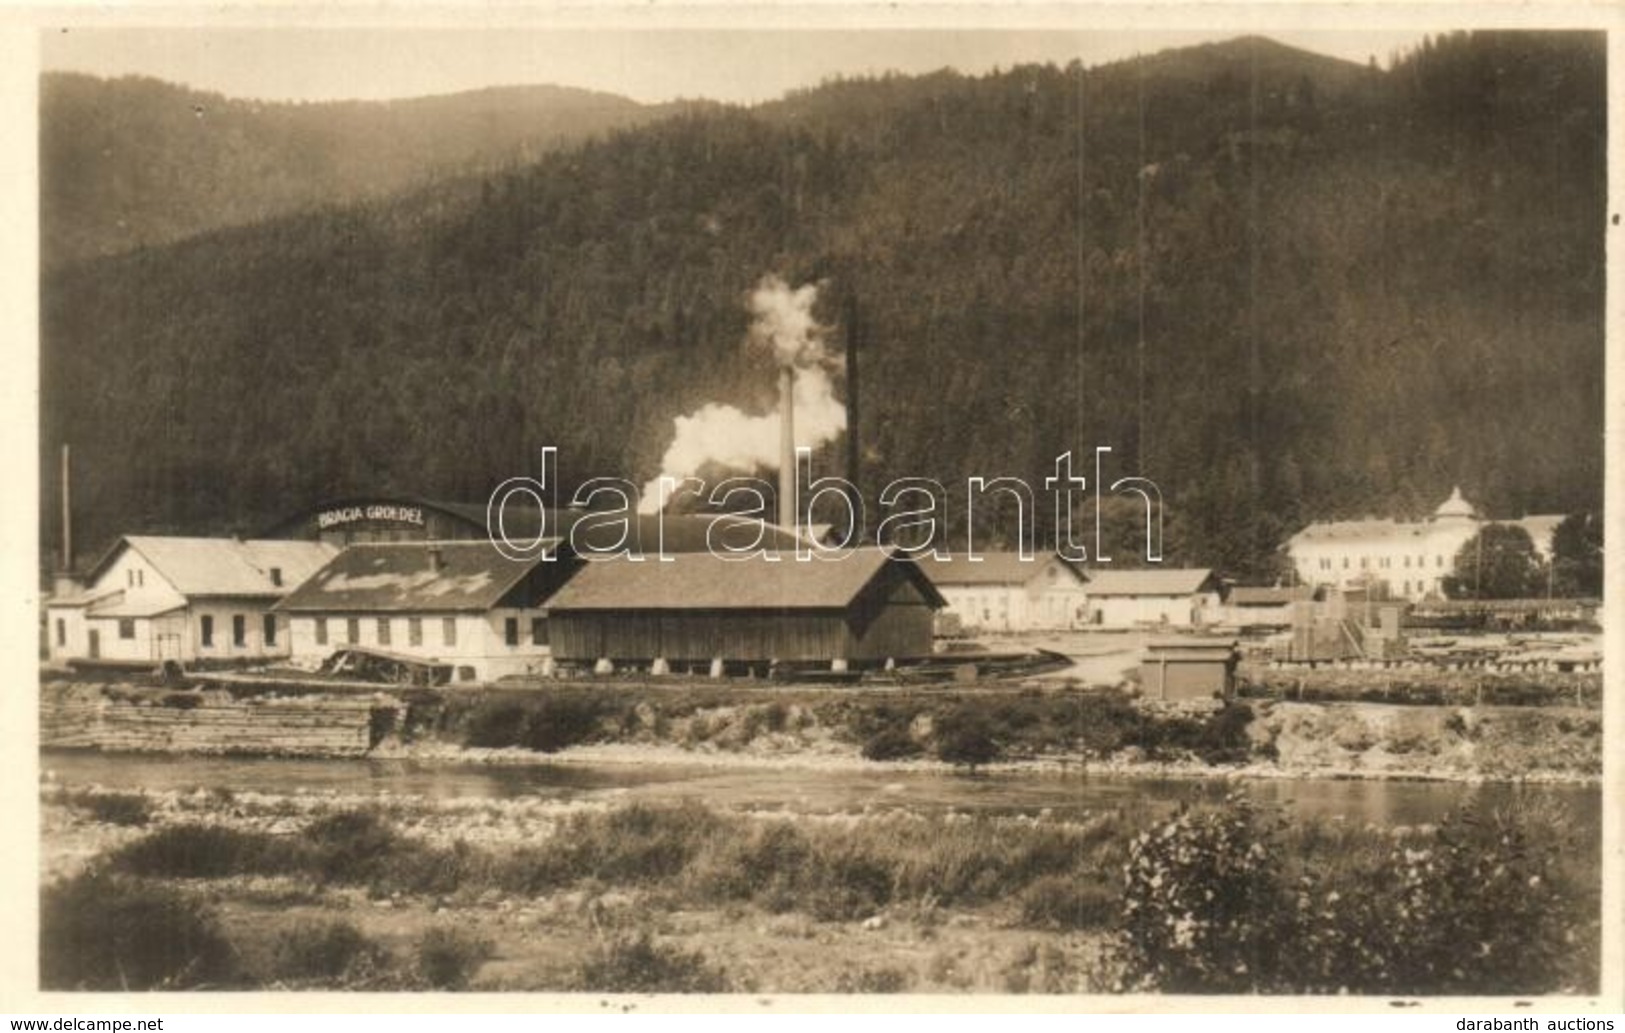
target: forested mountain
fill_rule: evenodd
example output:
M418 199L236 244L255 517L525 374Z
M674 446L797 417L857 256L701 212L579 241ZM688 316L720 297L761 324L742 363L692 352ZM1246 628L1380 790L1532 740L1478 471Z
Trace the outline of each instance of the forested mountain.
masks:
M203 231L252 222L321 205L381 196L451 173L527 164L548 151L594 134L638 124L671 113L670 106L647 107L623 97L555 86L496 88L406 101L285 103L232 99L139 76L108 80L74 73L49 73L41 79L42 237L46 262L53 264L171 242Z
M1433 39L1390 69L1359 68L1253 38L1089 69L1027 66L976 78L951 73L837 82L759 108L691 111L499 173L366 204L314 212L58 270L44 283L42 466L48 547L54 545L55 447L73 442L82 544L134 529L249 530L336 490L384 490L479 500L501 478L536 471L542 445L559 445L563 479L652 475L678 415L714 400L766 410L773 374L743 346L746 292L766 273L824 284L818 311L831 322L861 320L864 491L901 476L935 477L962 493L966 476L1013 475L1039 487L1060 451L1113 447L1109 477L1138 472L1166 493L1168 558L1261 577L1287 535L1308 519L1426 512L1456 484L1494 515L1598 507L1602 494L1605 67L1602 35L1478 34ZM978 516L978 541L1010 530ZM840 472L834 448L820 469Z

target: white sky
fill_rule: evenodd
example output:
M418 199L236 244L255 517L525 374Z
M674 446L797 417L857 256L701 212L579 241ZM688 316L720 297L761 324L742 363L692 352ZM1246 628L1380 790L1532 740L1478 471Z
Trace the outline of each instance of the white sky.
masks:
M742 18L745 28L642 27L625 22L590 29L525 25L491 28L423 28L334 26L169 28L113 28L94 24L44 29L41 34L40 67L110 76L137 73L237 97L275 100L372 99L440 94L494 85L549 83L603 90L651 103L685 97L749 103L769 99L832 76L896 71L915 74L950 66L970 75L1018 63L1083 61L1086 65L1255 32L1289 44L1363 63L1370 55L1385 63L1390 55L1451 24L1327 27L1314 20L1259 23L1256 17L1192 27L1187 20L1136 29L1080 27L1077 13L1051 28L962 27L968 19L936 20L937 28L897 28L882 21L859 28L776 27L770 18ZM824 23L851 25L851 19L828 18Z

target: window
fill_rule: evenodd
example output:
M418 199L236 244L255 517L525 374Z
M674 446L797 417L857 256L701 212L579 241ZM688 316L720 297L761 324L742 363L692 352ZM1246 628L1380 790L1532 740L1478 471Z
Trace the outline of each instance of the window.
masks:
M233 645L240 648L246 646L246 618L242 615L233 615L232 619L233 635Z
M391 645L391 623L389 618L379 618L377 621L377 641L379 645Z
M327 619L324 617L318 617L314 619L314 630L315 644L323 646L328 645L328 632Z
M1369 561L1367 557L1360 557L1360 569L1364 570L1368 569Z
M442 638L444 646L455 646L457 639L455 618L446 617L442 621Z
M120 618L118 622L118 638L128 640L135 638L135 621L131 618Z
M140 569L136 569L136 581L137 587L144 587L144 570Z
M1342 566L1345 570L1349 569L1350 565L1350 561L1349 557L1345 556L1342 560Z
M56 631L56 642L59 647L65 646L66 642L65 625L64 619L58 618L55 623Z
M1403 558L1403 565L1405 569L1409 569L1411 565L1411 560L1408 554Z
M275 647L277 642L277 620L274 614L264 614L263 619L263 638L265 647Z
M274 587L281 587L283 583L282 571L280 567L271 567L268 572L271 582Z
M127 587L135 587L135 570L132 568L126 570L127 580Z
M548 645L548 630L546 617L532 617L531 622L531 644L537 646L543 646Z
M200 635L202 648L210 648L213 644L213 634L214 628L212 615L203 615L200 619Z
M517 617L507 617L504 622L504 630L505 644L509 647L517 647L519 638L519 623Z
M1332 569L1333 566L1331 558L1327 557L1322 557L1320 560L1320 569L1328 571Z
M1439 568L1443 568L1444 564L1444 558L1442 554L1436 557L1437 560L1436 565Z
M360 619L351 617L346 620L347 643L352 645L360 643Z
M409 644L413 646L421 646L423 642L423 630L421 618L412 617L408 619L408 628Z

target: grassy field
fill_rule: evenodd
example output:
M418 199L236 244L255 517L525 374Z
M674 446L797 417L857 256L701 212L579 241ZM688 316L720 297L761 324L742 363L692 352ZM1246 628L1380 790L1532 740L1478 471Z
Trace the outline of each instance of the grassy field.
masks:
M1300 991L1542 993L1595 987L1598 860L1572 848L1577 834L1566 814L1542 809L1462 816L1437 828L1391 830L1316 823L1290 825L1236 802L1159 819L1112 811L1077 820L987 815L784 816L732 812L695 804L565 805L526 800L455 804L402 797L365 809L307 797L241 799L206 791L177 798L54 789L47 792L42 908L42 983L47 989L185 987L721 992L1101 993L1135 989ZM1422 938L1413 923L1367 903L1390 898L1444 933ZM1500 962L1516 942L1518 969Z

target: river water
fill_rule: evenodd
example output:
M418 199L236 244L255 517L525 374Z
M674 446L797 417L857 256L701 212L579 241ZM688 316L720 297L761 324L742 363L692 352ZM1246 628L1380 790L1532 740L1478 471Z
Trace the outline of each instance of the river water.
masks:
M1579 827L1600 835L1601 793L1597 786L1485 784L1317 779L1262 779L1240 780L1165 778L1111 774L1002 773L972 775L932 772L719 768L700 765L558 764L494 765L402 760L317 760L129 754L50 750L41 753L41 769L60 783L163 791L213 788L281 794L301 792L486 799L528 797L558 800L672 801L690 798L721 807L801 813L835 813L902 808L911 810L1064 815L1115 809L1156 812L1170 810L1183 801L1215 800L1238 788L1260 803L1280 807L1288 817L1315 817L1391 826L1433 823L1463 803L1502 807L1528 803L1561 805Z

